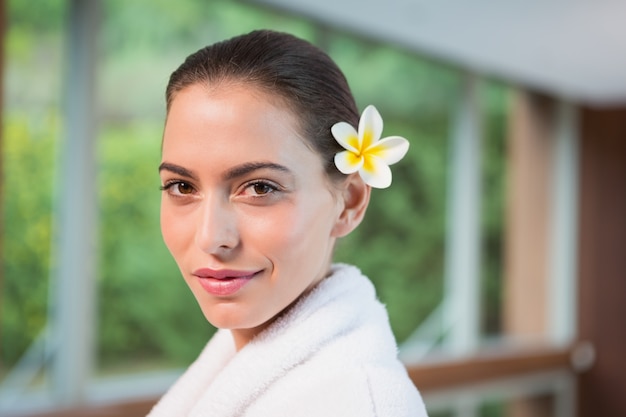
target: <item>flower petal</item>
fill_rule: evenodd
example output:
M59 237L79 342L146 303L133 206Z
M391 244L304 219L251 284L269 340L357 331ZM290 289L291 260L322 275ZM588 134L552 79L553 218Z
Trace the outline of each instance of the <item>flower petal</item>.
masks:
M345 122L338 122L332 126L331 130L332 134L337 142L344 148L355 153L360 153L359 148L359 142L358 135L354 127L349 124Z
M389 166L380 159L374 156L367 156L362 166L359 170L359 174L366 183L372 187L377 188L388 188L392 181L392 174Z
M386 165L391 165L401 160L406 154L409 148L409 143L407 139L399 136L392 136L380 140L368 148L365 152L368 156L371 155L381 159Z
M339 171L345 174L350 174L358 171L362 167L364 162L364 158L356 155L356 154L350 151L343 151L336 154L334 158L334 162Z
M377 110L373 105L368 105L362 113L359 123L358 131L359 145L360 143L359 149L362 150L366 149L379 140L381 136L383 128L383 121L381 116Z

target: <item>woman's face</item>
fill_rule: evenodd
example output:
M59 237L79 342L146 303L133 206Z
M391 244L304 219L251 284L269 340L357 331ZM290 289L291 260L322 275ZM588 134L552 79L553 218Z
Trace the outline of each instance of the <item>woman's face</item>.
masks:
M197 85L188 86L176 95L169 111L164 132L160 177L164 188L161 206L161 224L164 240L208 321L217 327L232 329L237 347L241 348L283 310L327 275L336 236L336 225L344 206L340 195L335 195L324 173L321 158L307 147L298 133L296 119L280 102L253 86L238 84L224 84L210 89Z

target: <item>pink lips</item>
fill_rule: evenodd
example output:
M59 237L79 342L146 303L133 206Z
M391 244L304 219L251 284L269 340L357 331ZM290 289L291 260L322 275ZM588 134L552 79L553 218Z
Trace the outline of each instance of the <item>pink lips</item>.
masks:
M234 294L244 286L256 275L261 271L242 271L225 269L217 270L206 268L195 270L192 274L198 278L201 286L210 294L218 296L228 296Z

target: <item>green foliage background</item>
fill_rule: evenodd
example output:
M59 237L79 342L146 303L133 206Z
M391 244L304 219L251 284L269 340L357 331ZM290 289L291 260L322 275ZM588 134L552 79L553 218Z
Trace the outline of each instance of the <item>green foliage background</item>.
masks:
M442 65L430 62L393 47L369 42L318 27L313 23L230 1L185 0L174 3L164 0L107 0L103 5L98 82L100 136L98 144L100 221L97 342L100 371L109 373L121 369L184 365L192 360L212 333L161 240L158 216L159 198L157 169L164 112L163 93L170 72L190 53L207 44L257 28L267 27L294 33L324 47L346 73L361 109L374 102L386 120L385 133L403 135L413 143L406 159L394 167L394 187L375 191L364 223L337 247L337 260L357 264L372 279L389 311L393 329L399 341L404 340L442 299L445 217L449 127L457 97L459 73ZM40 0L36 3L13 0L8 2L9 28L6 39L7 65L5 71L6 96L3 132L4 193L3 280L0 315L0 374L14 364L46 324L49 307L50 273L54 265L54 190L72 185L55 183L58 146L63 139L62 96L64 61L65 2ZM484 223L484 332L489 333L499 330L501 252L505 90L491 82L485 90L486 129Z

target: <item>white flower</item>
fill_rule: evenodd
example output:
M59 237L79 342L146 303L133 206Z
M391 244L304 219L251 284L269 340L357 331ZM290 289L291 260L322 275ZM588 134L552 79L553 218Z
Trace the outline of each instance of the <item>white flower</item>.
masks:
M339 171L345 174L351 174L358 171L365 183L375 188L386 188L391 184L392 176L389 166L401 160L408 151L409 143L405 138L398 136L392 136L380 139L383 128L382 118L377 110L373 105L369 105L364 110L359 121L358 132L349 124L345 122L336 123L331 129L332 134L339 144L347 150L335 154L334 162Z

